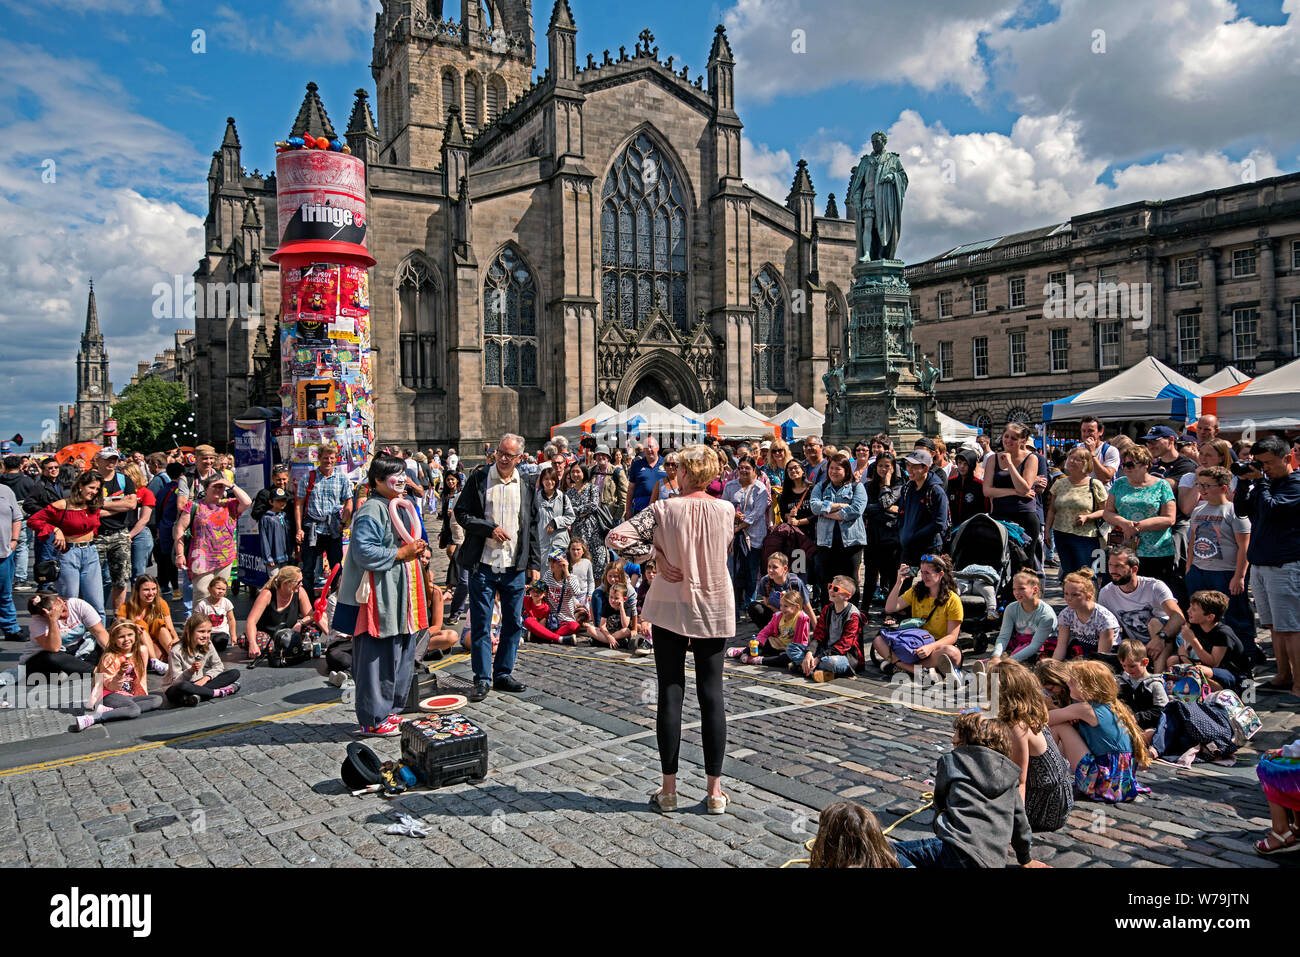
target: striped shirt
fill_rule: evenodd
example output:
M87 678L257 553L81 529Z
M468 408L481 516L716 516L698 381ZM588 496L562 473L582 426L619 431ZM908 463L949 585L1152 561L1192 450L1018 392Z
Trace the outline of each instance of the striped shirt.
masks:
M485 509L486 516L511 536L507 542L498 542L490 537L485 542L481 562L496 572L504 572L514 568L522 529L521 512L522 489L519 470L514 470L509 479L503 479L495 466L488 469Z

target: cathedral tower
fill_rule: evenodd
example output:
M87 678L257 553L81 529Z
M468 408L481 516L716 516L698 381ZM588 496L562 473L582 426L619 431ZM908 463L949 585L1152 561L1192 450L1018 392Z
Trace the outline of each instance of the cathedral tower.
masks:
M451 107L458 107L466 131L471 137L493 121L531 85L535 54L530 0L460 0L459 20L452 19L456 0L384 0L381 12L376 15L372 67L377 89L379 163L422 169L435 169L439 160L442 140Z
M104 339L99 327L96 302L92 279L90 286L85 325L76 362L77 374L77 389L76 412L71 424L74 441L99 441L112 404L112 390Z

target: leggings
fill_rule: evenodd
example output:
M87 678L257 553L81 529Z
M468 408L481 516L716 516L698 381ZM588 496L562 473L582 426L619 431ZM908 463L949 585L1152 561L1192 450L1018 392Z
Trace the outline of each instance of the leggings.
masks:
M174 563L174 551L169 547L172 537L168 534L165 545L161 538L153 551L157 567L159 588L165 591L179 589L179 572Z
M524 618L523 623L524 627L535 640L550 643L559 643L561 638L576 633L579 629L579 623L575 620L560 622L554 631L547 628L546 623L534 618Z
M95 716L95 721L99 723L136 718L145 712L155 710L162 706L163 699L162 695L151 694L132 696L121 693L111 693L104 696L102 706L111 710Z
M48 677L59 674L92 674L96 663L78 658L64 652L51 652L42 650L33 654L24 664L27 675L40 674Z
M193 694L203 700L208 700L212 698L216 690L229 686L238 680L240 673L238 669L227 669L209 680L206 684L200 685L185 679L179 680L166 689L165 695L168 701L174 705L181 704L184 696Z
M702 719L702 732L706 774L713 776L721 776L726 744L726 719L722 685L725 638L687 638L656 625L651 627L658 685L657 738L663 775L675 775L678 771L685 678L685 660L688 644L695 655L696 687Z

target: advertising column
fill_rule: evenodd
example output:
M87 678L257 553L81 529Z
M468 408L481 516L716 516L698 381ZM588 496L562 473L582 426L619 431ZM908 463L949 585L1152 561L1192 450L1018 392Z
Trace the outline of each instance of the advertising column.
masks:
M282 314L281 339L283 426L292 429L288 449L295 483L315 465L317 445L330 444L339 450L340 466L352 477L368 463L374 439L374 411L370 345L368 269L376 261L368 254L364 164L338 143L305 137L277 145L277 196L280 245L270 258L280 265Z

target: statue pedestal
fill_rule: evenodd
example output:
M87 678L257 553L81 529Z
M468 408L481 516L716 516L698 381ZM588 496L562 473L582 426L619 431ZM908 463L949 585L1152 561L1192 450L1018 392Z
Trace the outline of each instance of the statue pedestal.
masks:
M910 289L904 277L904 262L897 260L858 261L852 269L854 281L847 297L850 311L844 364L824 377L828 395L823 441L843 448L882 431L890 436L900 454L909 451L920 436L938 436L937 402L915 371Z

